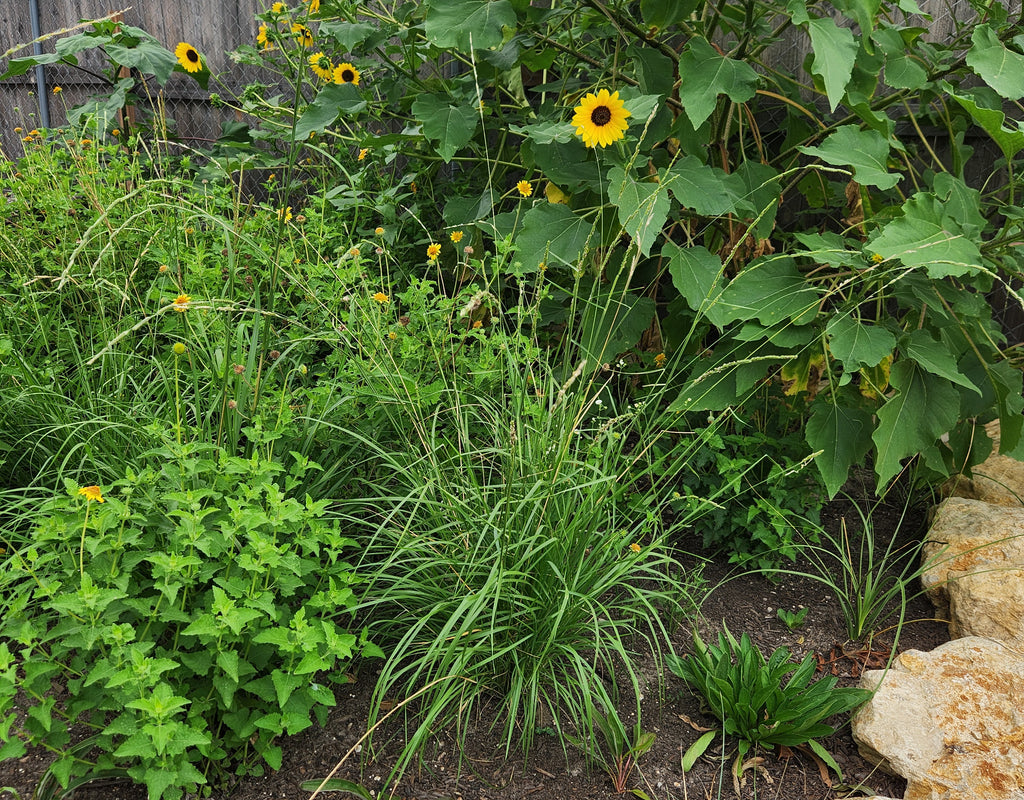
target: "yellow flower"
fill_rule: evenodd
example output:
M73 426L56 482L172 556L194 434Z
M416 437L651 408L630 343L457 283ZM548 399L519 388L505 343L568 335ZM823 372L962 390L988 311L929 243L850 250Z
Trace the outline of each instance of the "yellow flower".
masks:
M168 265L167 264L163 264L159 266L158 271L160 273L166 273L169 269Z
M261 24L256 39L257 43L261 45L263 49L268 51L275 49L275 43L268 38L268 29L265 24Z
M275 2L272 6L271 10L273 13L278 14L285 12L287 8L286 4L282 2Z
M288 206L290 207L278 209L277 214L279 220L283 218L285 223L292 221L292 207Z
M363 148L359 150L357 160L361 161L365 159L368 153L368 148Z
M333 77L335 84L346 84L350 83L358 85L360 81L360 73L350 62L343 62L334 69Z
M359 249L355 247L354 247L349 250L349 255L353 257L358 257L360 253Z
M388 295L381 292L376 292L371 298L380 304L385 304L389 302L389 298Z
M529 181L521 180L516 185L516 187L521 196L525 198L530 197L533 193L533 188Z
M184 355L186 351L186 347L184 343L180 342L176 342L172 348L173 353L178 356Z
M299 23L292 23L291 30L295 35L301 46L307 48L311 48L314 44L313 35L309 28Z
M384 235L385 231L384 227L379 226L377 227L376 227L374 231L375 235L380 236Z
M630 550L635 553L641 553L641 547L638 543L635 542L629 545Z
M333 65L328 57L322 51L314 54L309 57L309 63L312 70L315 74L324 80L331 80L333 73Z
M436 261L442 249L440 244L436 243L431 243L427 249L427 256L430 261Z
M61 86L55 86L52 91L54 95L56 95L62 92L63 90Z
M187 311L192 298L186 294L179 294L175 299L173 305L174 310L180 313L183 313Z
M657 354L654 358L654 363L656 367L661 367L665 364L666 360L666 356L664 352L662 352Z
M80 487L78 490L78 495L86 497L87 501L94 501L100 503L106 502L102 495L101 487L97 485L90 486Z
M871 262L874 264L879 264L884 261L884 257L878 253L874 253L871 257Z
M175 55L179 63L186 72L193 73L198 72L204 68L199 54L193 46L184 42L180 42L175 49Z
M391 341L397 339L397 334L395 331L391 331L390 333L389 331L388 337Z
M119 137L121 133L121 132L118 128L114 128L111 132L112 137Z
M308 0L308 12L312 14L313 13L317 13L320 9L320 0Z
M457 244L462 241L464 235L463 231L459 230L451 233L450 235L450 239L453 244Z
M600 144L602 148L624 137L628 124L627 119L631 114L625 107L617 92L610 94L603 88L596 94L588 93L574 110L574 116L571 123L576 129L575 134L580 136L587 147L593 148Z

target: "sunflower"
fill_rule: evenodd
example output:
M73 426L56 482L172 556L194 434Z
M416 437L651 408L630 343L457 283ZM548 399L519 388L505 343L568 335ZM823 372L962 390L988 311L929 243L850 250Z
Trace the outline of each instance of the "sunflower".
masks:
M624 137L628 124L627 119L630 115L618 93L609 94L607 90L603 89L596 94L588 93L574 110L574 116L571 123L576 129L575 134L580 136L587 147L593 148L600 144L602 148Z
M437 260L442 248L440 244L436 243L431 243L427 249L427 254L428 260L433 261Z
M533 193L533 188L529 181L521 180L516 184L516 188L521 196L525 198L530 197Z
M322 51L314 54L309 57L309 63L313 72L323 80L331 80L333 73L333 65L328 57Z
M193 46L184 42L180 42L175 49L175 55L178 62L184 70L190 73L199 72L204 68L199 54Z
M317 13L320 9L320 0L308 0L308 11L310 14Z
M334 69L333 77L335 84L353 84L358 85L360 81L360 73L350 62L343 62Z
M271 11L275 14L279 14L284 13L287 9L287 5L282 2L275 2L272 6Z
M295 35L301 46L307 48L311 48L314 44L313 35L309 28L299 23L293 23L291 26L291 32Z
M275 49L275 43L268 38L268 29L266 25L261 24L256 39L257 43L262 46L263 50L267 50L267 51Z

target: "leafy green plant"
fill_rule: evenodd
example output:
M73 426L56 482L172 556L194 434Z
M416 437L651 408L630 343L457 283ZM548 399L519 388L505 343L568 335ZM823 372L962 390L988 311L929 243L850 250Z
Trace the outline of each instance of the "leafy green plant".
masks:
M765 570L768 575L796 575L809 578L825 585L837 600L845 622L847 635L851 641L859 641L874 634L880 622L888 616L898 615L897 629L903 625L909 589L921 574L934 565L934 560L922 564L919 554L922 542L916 541L901 547L897 545L897 534L893 535L883 547L877 542L872 522L872 513L883 501L876 502L870 511L865 511L858 502L850 501L859 518L859 530L850 531L845 516L841 518L839 534L831 534L818 527L816 541L805 543L800 550L802 559L809 563L809 569L778 567ZM902 509L897 531L905 518L909 507L909 496Z
M737 737L739 747L734 769L738 775L746 753L757 746L772 745L794 746L806 744L827 763L838 771L834 760L815 739L833 734L834 728L824 722L828 717L850 711L867 700L871 693L861 689L835 687L838 679L830 675L814 681L815 663L814 654L808 653L799 665L792 663L789 648L777 648L767 660L745 632L738 641L727 629L718 635L718 644L706 643L695 633L693 653L684 657L670 656L665 659L670 670L701 695L712 714L720 720L725 734ZM713 732L701 737L693 747L706 749L714 738ZM687 754L690 764L701 754L697 751Z
M643 731L639 721L629 731L615 710L611 709L606 713L592 709L595 733L599 733L601 741L581 739L570 735L566 737L571 743L585 752L590 760L598 764L608 775L617 794L625 793L628 780L639 758L651 748L655 741L655 733Z
M87 774L122 768L154 798L176 798L202 784L220 785L229 773L256 773L282 763L278 737L305 729L336 703L329 683L345 681L344 671L356 654L381 654L371 643L338 622L356 602L356 576L343 557L354 544L325 518L327 502L289 498L288 492L315 464L299 459L287 474L280 464L258 457L238 459L211 445L167 443L149 454L150 465L104 488L69 483L67 496L54 498L38 511L32 539L4 557L3 610L0 626L0 705L4 743L0 758L18 757L28 744L43 745L58 755L52 771L63 787ZM69 750L69 728L79 722L94 730L92 756ZM33 703L21 727L12 731L12 702L20 689ZM63 701L50 690L54 680L68 690Z
M777 611L777 618L784 623L790 630L794 630L802 626L809 610L806 606L795 611L791 611L780 607Z

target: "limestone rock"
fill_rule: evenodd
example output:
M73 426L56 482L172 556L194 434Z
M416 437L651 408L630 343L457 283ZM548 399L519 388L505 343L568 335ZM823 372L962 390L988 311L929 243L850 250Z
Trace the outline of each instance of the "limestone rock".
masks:
M930 565L922 575L922 583L936 607L939 615L949 620L951 638L976 635L991 637L1015 646L1024 651L1024 509L993 505L979 501L954 497L946 500L938 507L922 553L924 564Z
M942 493L946 496L957 496L1005 506L1024 506L1024 462L999 454L1000 438L999 420L996 420L985 426L986 435L993 441L993 452L986 460L972 469L973 479L962 476L954 476L943 486Z
M968 637L948 642L929 653L908 650L895 659L890 670L867 670L860 679L862 688L878 689L873 698L853 716L853 735L863 758L907 779L908 785L904 800L1024 800L1024 652L986 638Z

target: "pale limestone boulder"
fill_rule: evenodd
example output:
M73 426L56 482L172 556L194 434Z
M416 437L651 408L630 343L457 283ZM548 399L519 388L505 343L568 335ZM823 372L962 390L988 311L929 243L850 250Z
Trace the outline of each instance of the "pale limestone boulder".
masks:
M986 638L968 637L949 642L928 653L910 650L896 657L890 670L874 670L863 673L860 686L877 692L852 718L853 737L862 756L882 769L907 778L908 785L904 800L1024 800L1024 652Z
M966 636L989 636L1024 650L1024 508L1011 508L953 496L937 507L922 553L923 564L922 583L941 617L949 621L951 639Z
M942 492L944 496L955 496L978 500L999 505L1024 507L1024 462L999 454L1000 438L1000 421L996 420L985 425L986 434L993 442L993 453L983 462L972 469L973 479L962 476L953 476L943 487Z

